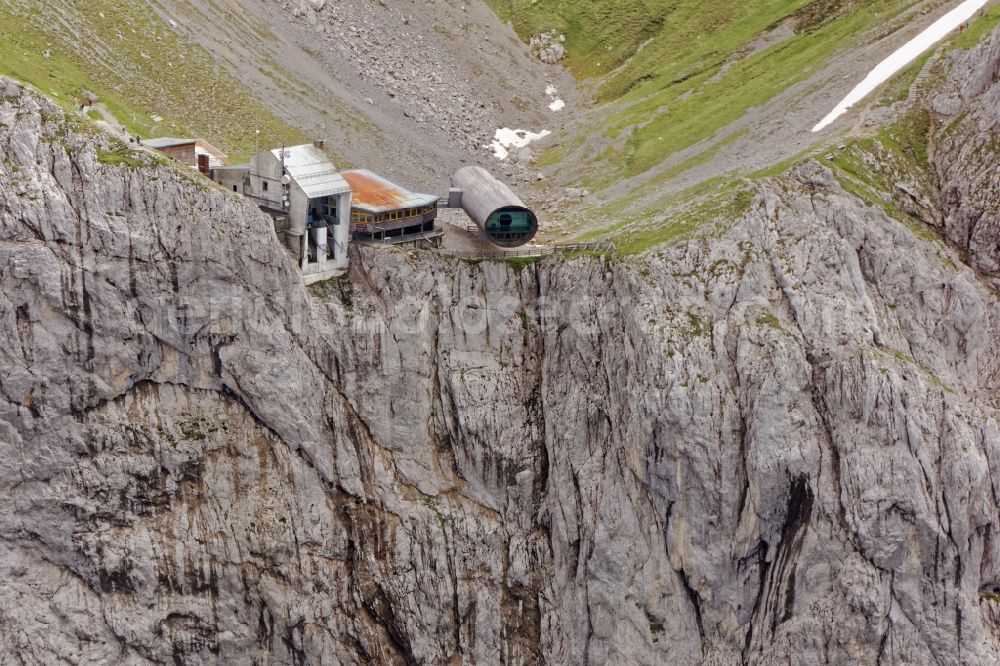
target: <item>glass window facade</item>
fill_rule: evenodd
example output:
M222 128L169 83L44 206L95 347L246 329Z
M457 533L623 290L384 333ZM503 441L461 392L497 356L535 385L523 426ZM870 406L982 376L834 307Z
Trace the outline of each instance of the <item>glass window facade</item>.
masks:
M492 241L502 246L517 246L525 243L533 237L537 230L537 219L531 211L517 208L506 208L495 211L487 220L486 230Z

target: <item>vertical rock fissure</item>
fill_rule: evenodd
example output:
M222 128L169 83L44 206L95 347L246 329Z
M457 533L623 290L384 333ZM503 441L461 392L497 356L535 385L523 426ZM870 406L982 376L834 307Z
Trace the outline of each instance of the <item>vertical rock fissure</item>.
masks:
M704 655L706 644L706 637L705 632L701 598L699 594L691 585L687 572L682 568L678 570L679 578L691 604L695 615L695 621L698 631L701 647L701 654Z
M766 621L770 636L774 637L779 626L791 618L794 611L795 597L795 581L798 558L811 517L814 497L808 477L801 475L794 478L791 483L781 535L762 587L761 602L757 605L751 627L759 627ZM756 638L758 650L763 648L764 637L758 634ZM752 652L754 637L748 632L748 644ZM748 658L750 652L745 652L744 661Z

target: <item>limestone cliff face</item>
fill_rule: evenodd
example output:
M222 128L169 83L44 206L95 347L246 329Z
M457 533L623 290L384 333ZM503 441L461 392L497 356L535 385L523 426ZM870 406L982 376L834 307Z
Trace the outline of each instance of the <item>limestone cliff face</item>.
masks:
M937 85L929 104L936 129L930 152L935 178L940 191L944 212L941 222L949 239L967 252L970 265L996 282L1000 275L1000 168L997 163L1000 152L1000 50L1000 35L995 31L991 39L971 52L954 51L945 60L943 71L948 72Z
M808 164L762 185L748 211L717 237L685 243L639 259L548 261L518 270L501 263L468 264L422 253L362 252L350 278L305 290L265 218L244 201L116 147L67 123L54 106L6 81L0 117L0 325L0 652L5 663L525 663L692 664L995 663L1000 653L1000 433L997 401L1000 327L997 293L948 243L927 240L846 191L823 165ZM963 179L955 178L959 202L942 196L942 220L961 218ZM941 148L955 169L990 169ZM996 75L962 106L997 95Z

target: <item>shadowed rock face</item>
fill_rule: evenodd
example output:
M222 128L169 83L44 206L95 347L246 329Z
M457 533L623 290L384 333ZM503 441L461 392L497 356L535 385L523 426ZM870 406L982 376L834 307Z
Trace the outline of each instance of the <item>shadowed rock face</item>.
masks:
M826 168L810 163L761 186L749 210L711 242L693 241L632 261L548 261L518 270L501 263L470 265L430 255L361 251L352 278L305 290L265 218L245 202L167 167L110 165L108 139L79 133L50 103L5 82L0 127L0 339L0 651L29 662L182 663L878 663L992 664L997 660L1000 576L997 527L1000 457L997 405L1000 326L996 291L947 244L927 241L841 189ZM946 174L989 167L942 148L934 159ZM942 220L959 220L975 199L943 197ZM996 76L960 103L988 116L980 103L998 90Z

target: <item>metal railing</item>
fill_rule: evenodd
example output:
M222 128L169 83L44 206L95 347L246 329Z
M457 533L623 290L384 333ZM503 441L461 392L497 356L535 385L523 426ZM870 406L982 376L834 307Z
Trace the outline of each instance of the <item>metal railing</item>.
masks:
M444 235L444 231L436 228L435 230L387 237L384 239L368 239L370 238L353 239L356 243L370 245L380 245L388 246L423 240L438 238ZM367 232L358 232L363 233L367 234Z
M554 246L558 252L592 251L598 251L609 252L615 250L615 245L610 242L592 242L588 243L564 244L558 244Z
M444 248L437 249L439 253L463 259L498 259L525 258L549 256L558 253L564 253L584 251L610 252L615 249L614 244L609 242L568 244L548 246L541 246L524 249L510 250L505 251L501 250L492 251L487 249L474 251L461 251Z
M535 257L547 256L555 253L554 249L550 247L524 250L496 251L497 252L485 251L461 251L442 248L438 250L439 253L458 258L467 259L501 259Z

